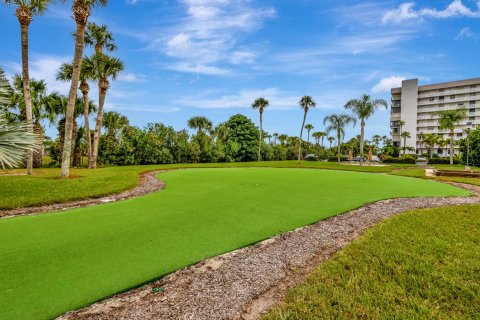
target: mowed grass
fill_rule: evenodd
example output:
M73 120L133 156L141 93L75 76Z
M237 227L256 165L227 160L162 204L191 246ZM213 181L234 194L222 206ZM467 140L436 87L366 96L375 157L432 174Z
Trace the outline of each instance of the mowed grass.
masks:
M362 237L322 264L308 278L305 283L290 291L282 305L273 309L263 320L363 319L480 319L480 206L464 206L414 211L393 218L371 229Z
M141 198L62 212L21 217L0 220L0 316L6 319L47 319L92 303L103 298L139 285L201 260L243 247L286 231L291 230L378 200L396 197L429 196L463 196L469 194L464 190L432 181L380 174L322 170L249 168L251 169L205 169L172 171L158 174L167 186L165 190Z
M390 172L392 167L388 166L383 167L339 165L335 163L315 162L303 162L299 164L295 161L271 161L269 162L227 163L199 164L182 164L112 167L100 168L96 170L78 169L71 169L72 179L59 179L60 169L36 169L33 176L25 176L25 170L0 171L0 210L67 202L88 198L96 198L121 192L132 188L138 184L139 174L149 171L182 168L214 168L237 167L267 167L290 168L309 168L383 173Z

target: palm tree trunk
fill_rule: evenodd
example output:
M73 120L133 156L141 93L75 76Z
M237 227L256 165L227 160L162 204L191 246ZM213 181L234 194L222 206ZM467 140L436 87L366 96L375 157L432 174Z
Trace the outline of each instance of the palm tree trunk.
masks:
M434 146L433 144L430 148L430 158L433 158L433 154Z
M341 162L341 155L340 157L341 149L341 135L340 130L337 134L337 145L338 143L337 150L337 154L338 164L342 163Z
M310 130L307 131L308 135L307 137L307 141L309 144L310 134Z
M61 177L69 177L70 169L70 164L72 145L72 134L73 126L74 108L77 96L77 92L79 84L80 71L84 46L84 38L86 19L83 21L77 21L76 39L71 86L69 93L69 99L67 107L65 126L65 135L61 169Z
M84 123L86 139L87 148L88 162L88 167L91 168L92 158L92 151L91 138L89 122L89 100L88 91L83 94L84 106Z
M404 139L404 143L403 154L405 157L406 153L406 136Z
M364 137L365 123L364 119L362 119L361 124L361 129L360 146L360 165L363 165L364 151Z
M92 164L91 168L96 170L97 164L98 153L100 133L103 119L103 111L105 99L107 91L107 90L99 86L99 103L96 122L94 134L93 144L92 157Z
M302 139L303 131L306 119L307 113L307 112L305 109L304 116L301 129L300 134L298 157L298 162L299 164L301 160L302 144Z
M454 133L453 128L450 133L450 165L451 165L455 164L453 162L454 144Z
M260 126L259 139L259 143L258 158L259 163L261 160L261 152L262 136L262 112L260 112Z
M28 55L29 51L28 36L28 24L20 22L21 26L21 41L22 63L22 73L23 87L25 106L26 112L27 130L28 134L33 132L33 122L32 105L29 78L29 60ZM27 154L27 174L32 176L33 172L33 151L28 149Z

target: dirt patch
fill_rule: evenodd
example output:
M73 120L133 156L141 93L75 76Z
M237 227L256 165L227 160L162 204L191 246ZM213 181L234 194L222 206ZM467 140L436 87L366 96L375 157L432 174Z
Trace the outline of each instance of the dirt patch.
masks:
M415 209L480 203L479 188L475 186L452 183L472 191L475 195L471 197L439 198L409 198L380 201L297 230L283 234L255 245L204 261L185 269L181 270L147 285L115 296L80 310L66 314L58 319L64 320L83 319L193 319L197 320L228 319L256 319L274 305L282 300L287 290L302 281L316 266L362 234L370 227L396 214Z
M134 188L121 193L98 198L93 198L69 202L65 203L55 204L33 207L24 207L16 209L6 210L0 211L0 218L5 218L24 215L38 214L47 212L51 212L83 207L105 203L118 201L145 195L158 191L164 188L165 184L157 179L154 175L165 170L161 171L158 171L141 174L138 186Z

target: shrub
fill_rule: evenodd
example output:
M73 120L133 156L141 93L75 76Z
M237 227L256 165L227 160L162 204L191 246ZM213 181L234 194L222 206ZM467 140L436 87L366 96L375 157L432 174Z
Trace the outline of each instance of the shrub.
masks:
M384 156L382 160L383 163L387 163L406 164L416 164L416 157L412 155L407 155L397 158L388 156Z

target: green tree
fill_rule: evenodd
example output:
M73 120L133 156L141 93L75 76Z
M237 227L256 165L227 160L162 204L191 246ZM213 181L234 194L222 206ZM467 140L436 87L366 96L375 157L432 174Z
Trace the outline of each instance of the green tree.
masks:
M104 54L104 49L109 52L114 52L117 48L113 35L108 29L107 25L98 25L92 22L87 24L85 32L85 45L90 46L94 48L96 54Z
M197 135L204 134L212 130L212 123L208 118L201 116L196 116L191 118L190 118L187 123L189 128L194 129L192 130L197 130Z
M231 117L225 124L228 129L229 140L238 144L238 147L235 153L231 155L233 160L238 162L253 161L257 159L258 145L258 139L259 135L258 130L254 123L250 119L243 115L238 114Z
M349 115L345 114L333 114L324 118L324 125L326 125L326 132L329 133L333 130L337 136L337 140L338 146L337 144L338 151L337 149L338 164L341 160L341 141L345 134L345 128L351 124L356 125L356 119Z
M470 140L468 144L467 138L460 140L460 150L462 155L462 159L465 164L467 163L467 153L468 151L469 162L468 160L469 165L472 165L478 167L480 166L480 128L478 127L475 129L470 131Z
M300 107L303 109L304 113L303 121L302 124L299 138L298 153L298 163L300 163L302 155L302 142L303 130L305 126L305 122L306 120L307 114L310 108L312 108L316 107L316 103L311 96L303 96L299 102Z
M17 7L16 11L16 15L20 25L21 42L22 64L23 93L25 102L26 126L27 132L32 133L33 127L32 102L31 101L29 67L29 27L33 17L43 14L51 1L45 0L3 0L3 3L7 5L14 5ZM27 149L27 175L33 175L33 149Z
M436 112L435 115L439 116L439 125L440 129L449 131L450 141L450 165L454 164L453 158L454 154L454 130L456 125L457 125L467 117L467 111L464 107L460 109L449 110Z
M433 133L428 133L430 134L425 134L425 136L423 139L424 142L429 149L430 151L430 158L433 158L434 150L435 146L438 142L439 139L437 135Z
M257 99L256 99L252 105L252 108L259 111L260 121L259 136L258 157L258 161L261 161L261 148L263 140L262 137L263 118L262 120L264 110L269 106L269 101L262 97Z
M70 173L70 164L73 128L74 114L77 97L77 93L82 65L84 47L85 43L85 31L91 11L92 7L97 6L105 6L108 1L106 0L73 0L73 4L72 9L73 13L73 17L76 23L75 42L75 50L73 62L72 79L68 97L68 101L65 125L65 132L61 171L61 177L69 177ZM96 160L95 150L92 149L92 160ZM103 105L101 101L99 101L99 112ZM92 161L92 167L97 164ZM97 121L99 120L97 115Z
M370 118L375 112L379 107L383 107L388 110L388 103L382 99L378 99L372 100L370 96L365 94L359 99L355 99L348 101L344 107L352 112L361 122L360 152L361 161L360 164L364 163L363 162L364 154L364 139L366 120Z
M402 131L401 138L403 138L404 143L403 152L404 156L406 153L407 148L406 145L406 140L409 138L411 138L411 136L410 132L406 131L404 131L403 133Z
M420 132L417 137L419 142L419 154L421 155L423 150L422 150L423 148L423 144L425 143L424 139L425 141L425 134L422 132Z
M115 80L119 74L124 68L123 62L117 58L111 57L105 54L96 54L91 57L84 57L85 71L87 74L91 74L93 79L98 82L99 88L99 99L97 115L92 148L92 163L91 168L95 169L97 165L98 150L100 134L103 120L103 111L107 92L110 86L110 81Z
M329 147L330 151L332 148L332 144L335 140L335 138L331 136L330 136L326 139L328 140L330 145Z
M313 128L314 130L314 126L311 124L307 124L306 123L305 128L307 131L307 141L309 144L310 140L310 133Z
M129 121L127 117L115 111L104 112L103 126L106 130L106 136L117 140L119 136L124 128L129 125Z

